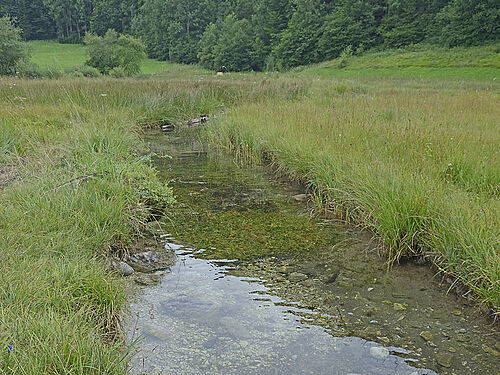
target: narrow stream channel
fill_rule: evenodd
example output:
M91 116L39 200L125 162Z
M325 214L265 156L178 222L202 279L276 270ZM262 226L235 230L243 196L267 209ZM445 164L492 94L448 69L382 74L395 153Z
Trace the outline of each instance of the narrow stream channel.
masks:
M148 138L158 169L174 189L178 201L157 236L165 250L176 253L177 260L168 272L162 272L158 285L140 286L132 296L127 323L129 341L136 341L137 352L131 363L131 374L437 374L500 374L500 342L497 327L482 316L475 307L446 289L428 267L409 264L396 265L388 274L384 259L379 256L380 245L367 234L326 219L310 217L307 202L300 202L300 188L278 180L262 168L238 167L229 156L207 152L200 144L195 131L186 129L172 133L150 134Z

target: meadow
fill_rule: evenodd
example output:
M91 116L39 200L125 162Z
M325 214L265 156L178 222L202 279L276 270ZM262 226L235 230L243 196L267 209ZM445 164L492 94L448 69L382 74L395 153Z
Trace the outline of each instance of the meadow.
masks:
M87 59L86 52L86 47L82 44L61 44L54 41L32 41L26 42L31 52L31 61L43 69L50 69L63 72L72 68L83 66ZM142 62L141 69L141 73L149 75L168 71L178 65L172 63L150 59L146 59Z
M279 171L308 185L316 209L365 228L384 241L388 260L417 257L425 260L469 287L469 295L497 315L500 304L500 150L500 85L490 77L481 77L481 69L498 69L494 67L465 67L474 71L470 79L365 75L366 66L357 70L358 77L332 78L340 68L315 66L291 73L231 73L220 77L198 68L177 65L154 77L39 80L0 78L0 258L1 270L0 283L0 372L8 374L125 374L128 350L120 336L120 312L125 303L125 288L118 277L105 271L106 258L124 253L129 245L142 234L151 209L171 202L175 193L157 175L141 141L144 130L161 122L175 123L205 114L220 114L204 131L210 146L233 154L238 161L271 164ZM61 46L43 54L33 52L34 62L49 67L73 65L80 53L76 46ZM66 62L55 56L65 50L72 51ZM388 67L395 75L398 68ZM326 75L316 69L333 72Z
M296 68L292 71L301 74L326 78L351 78L355 79L364 78L421 79L469 80L486 81L496 80L500 75L500 60L499 56L500 46L498 43L486 46L465 48L459 47L450 49L427 45L416 45L394 50L369 51L358 55L341 57L315 65Z

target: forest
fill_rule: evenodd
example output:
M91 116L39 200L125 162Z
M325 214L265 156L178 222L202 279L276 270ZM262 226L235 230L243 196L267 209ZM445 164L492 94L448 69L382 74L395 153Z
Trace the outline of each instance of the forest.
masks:
M500 8L498 0L258 0L253 1L235 0L0 0L0 16L10 16L22 31L24 40L55 39L62 43L80 43L88 32L103 36L109 29L141 38L150 57L180 63L198 63L208 69L227 71L242 71L285 70L296 66L314 63L335 58L343 54L359 54L370 49L398 48L417 43L428 43L448 47L479 45L500 39Z

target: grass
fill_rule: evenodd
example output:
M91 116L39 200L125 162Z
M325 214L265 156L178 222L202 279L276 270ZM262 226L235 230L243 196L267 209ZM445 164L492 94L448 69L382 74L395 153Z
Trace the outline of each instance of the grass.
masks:
M300 74L320 76L326 78L376 78L437 79L493 80L500 79L500 45L494 44L488 46L446 49L435 46L423 45L412 46L397 50L373 51L345 59L339 58L309 67L304 67L296 69Z
M141 232L151 206L169 204L172 192L159 178L141 148L141 129L159 123L176 122L204 114L220 114L207 130L207 136L215 146L255 162L271 162L282 171L309 184L318 208L334 212L340 217L367 228L386 242L388 258L422 255L466 285L481 303L498 311L500 304L499 224L500 128L499 83L481 76L482 69L498 68L468 66L476 80L428 79L397 77L361 75L357 78L336 79L307 75L307 71L284 74L227 74L216 79L212 74L194 67L175 66L163 74L141 79L95 79L29 80L0 77L0 265L0 374L126 374L127 349L117 336L120 312L125 301L123 287L117 277L104 271L105 258L124 252Z
M32 56L30 60L43 69L53 69L63 71L79 66L83 66L87 58L85 45L80 44L61 44L55 41L31 41L26 43L30 46ZM141 73L150 75L169 71L178 65L169 62L159 61L151 59L145 59L142 64L141 69Z
M484 305L498 310L500 303L500 263L499 250L500 228L500 110L498 88L459 87L455 84L427 83L397 80L370 81L365 85L358 81L321 81L316 81L308 95L294 102L275 101L239 106L228 111L227 115L211 126L207 135L213 144L256 162L270 162L289 175L307 182L314 193L318 207L334 212L340 217L367 228L385 241L389 258L395 260L401 257L423 256L432 261L441 271L452 275L468 286Z
M140 134L142 128L158 121L177 121L198 116L202 113L215 113L230 105L274 98L291 99L298 95L296 85L287 81L274 85L216 80L210 81L179 79L164 80L104 79L26 80L0 77L0 171L11 171L0 175L0 267L0 374L126 374L127 348L118 338L120 310L124 304L124 291L119 279L104 269L105 259L123 252L141 232L150 208L160 207L171 202L172 192L158 177L147 156L142 155Z

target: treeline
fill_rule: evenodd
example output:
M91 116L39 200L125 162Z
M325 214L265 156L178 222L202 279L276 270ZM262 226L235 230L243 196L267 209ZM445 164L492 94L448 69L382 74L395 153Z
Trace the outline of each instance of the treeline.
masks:
M422 42L427 42L449 47L475 45L500 39L500 4L498 0L249 0L0 0L0 16L9 14L23 31L25 39L58 39L62 42L78 42L90 31L103 36L108 29L137 36L143 40L151 57L183 63L199 63L207 68L219 70L249 70L282 69L338 57L345 50L355 53L376 47L395 48Z

